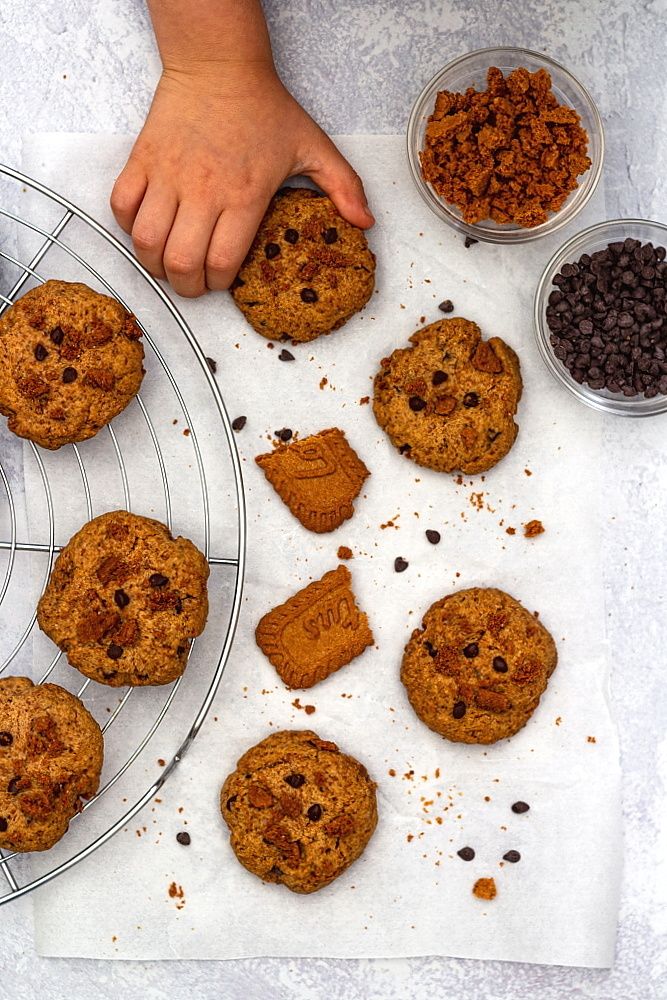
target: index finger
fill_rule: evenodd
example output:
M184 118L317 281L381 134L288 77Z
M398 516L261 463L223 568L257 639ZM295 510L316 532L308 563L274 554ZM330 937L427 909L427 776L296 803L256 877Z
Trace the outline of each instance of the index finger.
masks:
M260 197L255 203L243 206L231 206L223 211L219 217L211 237L206 258L205 270L207 287L212 290L227 289L231 285L241 266L256 234L269 202L269 197Z

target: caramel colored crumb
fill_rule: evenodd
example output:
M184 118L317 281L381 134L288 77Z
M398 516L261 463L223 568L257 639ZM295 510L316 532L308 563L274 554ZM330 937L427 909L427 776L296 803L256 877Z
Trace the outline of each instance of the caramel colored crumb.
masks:
M485 900L491 900L495 898L497 894L497 892L494 878L480 878L475 883L472 890L473 893L477 898Z
M340 545L337 551L337 555L339 559L344 560L349 560L353 558L353 553L351 549L347 546Z
M324 387L328 384L328 380L325 376L320 380L319 387L320 389L324 389Z
M307 715L311 715L316 711L316 707L312 704L308 704L304 706L304 711L305 711Z
M359 405L366 405L370 402L370 398L367 394L367 396L361 397L359 401Z
M516 530L514 527L508 526L505 530L508 535L512 536L516 534Z
M541 521L536 519L524 524L524 536L527 538L531 538L544 533L545 529Z
M595 744L596 742L596 738L593 736L587 736L587 742L590 743Z

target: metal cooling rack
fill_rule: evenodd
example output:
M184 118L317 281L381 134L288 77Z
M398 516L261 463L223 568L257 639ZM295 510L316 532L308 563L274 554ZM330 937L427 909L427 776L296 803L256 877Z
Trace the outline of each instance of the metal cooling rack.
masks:
M155 372L164 382L190 433L186 440L192 458L189 485L200 493L201 517L197 527L214 581L215 574L232 574L220 583L228 597L223 608L212 605L209 619L223 617L220 636L205 663L194 664L173 685L157 688L100 690L100 686L77 675L57 649L49 662L31 667L30 647L37 634L35 602L28 606L17 628L16 600L17 576L29 568L24 560L44 560L39 593L44 590L56 555L67 538L57 538L57 504L52 467L58 471L63 451L72 450L87 518L103 512L93 505L96 453L74 443L50 458L33 444L25 445L25 462L34 461L43 490L46 515L41 539L20 538L20 507L11 484L18 482L15 468L10 468L12 442L0 438L0 640L4 617L10 636L9 653L0 647L0 672L31 674L37 683L56 678L61 667L71 690L99 715L99 698L115 696L116 702L100 722L105 738L105 756L132 699L150 698L151 721L119 757L116 746L110 774L106 762L100 789L71 824L77 836L68 850L68 833L54 850L54 861L42 854L36 875L25 855L0 852L0 867L8 888L0 897L0 905L23 895L68 870L104 844L152 799L173 771L197 735L215 696L229 655L240 609L245 555L246 520L241 471L230 422L217 384L193 333L161 286L143 269L129 250L91 217L52 190L9 167L0 165L0 316L27 287L46 281L43 272L53 251L79 271L80 279L117 299L138 318L146 351L146 383ZM156 774L155 779L131 801L121 797L123 785L167 716L182 685L186 686L185 704L196 708L169 743L177 748ZM167 450L150 405L139 395L128 409L148 434L157 470L155 491L163 500L164 520L171 529L174 517L174 481L168 469ZM185 339L203 391L212 397L215 418L197 432L197 415L203 396L187 401L164 355L169 336ZM133 482L119 434L111 423L94 440L106 434L121 486L116 506L130 510ZM210 510L232 505L236 530L227 555L212 555ZM114 272L122 266L143 291L128 302L104 276L104 261L112 258ZM202 441L216 440L215 458L225 470L228 487L224 493L210 484ZM95 268L83 253L66 241L75 227L86 237L78 243L94 243ZM5 206L27 200L37 203L36 222ZM21 241L36 244L26 264L17 248ZM147 310L155 320L143 326L141 317ZM97 818L87 837L88 814ZM58 221L45 225L43 219L50 216ZM179 520L183 534L193 534ZM197 659L194 642L189 657ZM14 448L14 455L21 458L21 448Z

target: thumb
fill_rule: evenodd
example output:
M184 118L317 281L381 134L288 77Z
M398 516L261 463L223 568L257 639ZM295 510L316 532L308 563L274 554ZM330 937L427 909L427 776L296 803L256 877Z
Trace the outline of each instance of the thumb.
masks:
M370 210L361 179L330 139L323 134L322 144L315 159L317 165L304 171L331 199L342 216L350 223L361 228L369 228L374 224L375 218Z

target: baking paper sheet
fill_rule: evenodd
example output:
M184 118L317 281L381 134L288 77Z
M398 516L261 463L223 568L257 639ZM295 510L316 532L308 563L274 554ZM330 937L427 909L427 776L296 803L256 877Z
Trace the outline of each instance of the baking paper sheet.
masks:
M532 336L532 296L543 266L566 234L520 247L471 246L435 220L416 193L408 173L402 136L340 137L339 144L363 176L377 223L369 238L378 258L377 293L363 313L330 337L292 349L297 361L286 364L245 322L224 293L178 303L204 348L218 362L218 379L231 416L247 415L247 425L236 439L243 461L248 507L248 564L241 622L231 657L211 713L199 737L155 802L93 856L33 896L37 949L43 955L146 959L275 956L347 957L436 955L603 967L613 962L621 860L618 747L608 702L598 502L600 417L563 393L544 369ZM306 898L258 881L235 862L218 811L218 788L242 751L271 732L285 727L312 728L365 762L378 784L380 824L362 859L329 888ZM451 297L457 312L479 323L486 336L503 336L520 354L525 388L519 412L520 434L510 455L492 472L462 481L421 469L398 455L378 428L366 398L379 362L423 323L442 318L436 304ZM531 722L513 739L488 748L454 745L441 740L415 718L398 678L402 648L428 605L453 589L477 585L501 586L539 614L558 642L559 665ZM354 590L373 627L377 646L309 692L288 692L254 643L254 627L261 614L337 564L336 549L351 546ZM351 520L330 535L313 536L295 522L253 462L275 429L288 426L303 436L332 425L341 426L372 472ZM115 231L106 200L132 142L126 137L36 136L25 145L24 170L67 195ZM494 876L499 895L489 904L472 897L472 884L481 876ZM576 222L577 229L605 215L600 194ZM523 538L522 523L542 519L546 533L532 540ZM529 813L516 816L509 807L519 798L531 804ZM475 849L475 860L465 864L455 852L465 845ZM442 532L438 547L425 541L426 527ZM501 863L509 849L521 851L520 864ZM212 607L212 619L224 613L224 592ZM33 466L26 463L28 496L35 488ZM406 573L393 572L397 555L409 561ZM182 828L192 835L187 849L175 841ZM182 888L183 898L168 895L173 882ZM317 708L308 717L295 703Z

